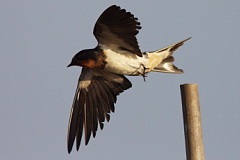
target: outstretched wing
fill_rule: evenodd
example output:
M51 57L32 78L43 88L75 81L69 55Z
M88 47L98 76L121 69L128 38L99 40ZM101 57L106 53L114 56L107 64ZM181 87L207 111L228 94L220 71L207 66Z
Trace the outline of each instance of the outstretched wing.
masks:
M114 112L114 103L116 103L117 95L125 90L126 90L132 86L131 82L126 78L124 76L111 73L102 70L94 69L87 68L83 67L82 72L80 76L73 103L69 121L68 132L68 152L70 153L72 149L74 142L76 138L76 144L77 150L79 149L83 132L84 129L85 139L85 144L87 145L89 141L91 135L96 136L96 132L98 128L98 123L101 129L103 129L103 123L105 119L109 122L110 118L109 112Z
M100 46L110 49L117 52L119 50L125 50L132 53L136 54L142 58L142 54L139 48L138 42L137 41L136 36L141 28L140 23L137 21L138 19L134 17L134 15L129 12L128 11L127 13L125 9L121 9L119 6L113 5L108 8L101 14L96 23L94 28L94 32L93 32Z

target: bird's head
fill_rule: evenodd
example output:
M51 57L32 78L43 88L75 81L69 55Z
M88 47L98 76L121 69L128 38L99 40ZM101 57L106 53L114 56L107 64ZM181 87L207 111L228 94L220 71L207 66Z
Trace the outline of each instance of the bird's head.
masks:
M94 55L94 51L90 49L88 50L84 50L80 51L73 57L71 62L67 67L73 66L77 66L88 67L92 68L93 63L94 65L95 59L93 58L96 58L92 55Z

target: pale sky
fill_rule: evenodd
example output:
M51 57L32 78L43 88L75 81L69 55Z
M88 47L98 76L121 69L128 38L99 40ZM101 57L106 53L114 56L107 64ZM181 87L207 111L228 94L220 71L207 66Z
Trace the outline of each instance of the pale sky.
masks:
M240 1L233 0L229 1L220 0L216 1L165 0L99 1L87 1L41 0L20 0L1 0L0 5L0 46L1 50L0 69L0 160L54 160L65 159L72 160L76 159L99 160L144 160L148 159L185 160L185 148L180 91L180 84L187 83L198 83L201 109L204 141L206 160L238 160L240 144L240 87L239 83L240 35ZM92 33L93 27L96 20L103 11L112 4L118 5L134 14L139 20L143 28L137 36L141 51L153 51L167 46L189 37L194 37L175 52L176 65L185 71L183 75L156 73L149 73L145 83L142 77L127 77L134 86L120 95L117 102L115 113L111 114L111 121L105 124L104 130L98 130L96 138L91 138L88 146L82 145L79 152L75 152L75 145L70 156L67 152L67 126L72 102L81 68L77 67L66 68L74 54L83 49L96 47L97 43Z

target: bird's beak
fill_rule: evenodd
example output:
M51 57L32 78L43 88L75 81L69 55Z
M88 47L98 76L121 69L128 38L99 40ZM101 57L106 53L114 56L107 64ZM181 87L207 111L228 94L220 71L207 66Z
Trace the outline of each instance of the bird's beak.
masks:
M73 65L72 62L66 67L69 67Z

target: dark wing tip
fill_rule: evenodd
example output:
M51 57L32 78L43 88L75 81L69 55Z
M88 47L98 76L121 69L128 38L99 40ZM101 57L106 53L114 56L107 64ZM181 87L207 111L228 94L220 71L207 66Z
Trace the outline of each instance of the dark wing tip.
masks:
M68 145L68 154L70 154L72 150L72 145L70 148Z
M97 21L97 22L105 24L112 24L114 21L115 23L114 25L120 24L122 25L127 25L134 35L138 34L139 30L143 27L140 26L141 23L138 20L131 12L127 12L126 10L121 8L121 7L116 5L112 5L105 10L104 11L99 17ZM121 22L125 22L126 24L123 23L121 24ZM119 27L117 26L116 26L114 27Z
M73 137L68 137L68 144L67 148L69 155L71 153L74 141L75 140L75 136Z
M68 149L67 147L68 151L69 155L70 154L72 150L73 145L75 138L75 136L69 136L68 134Z

